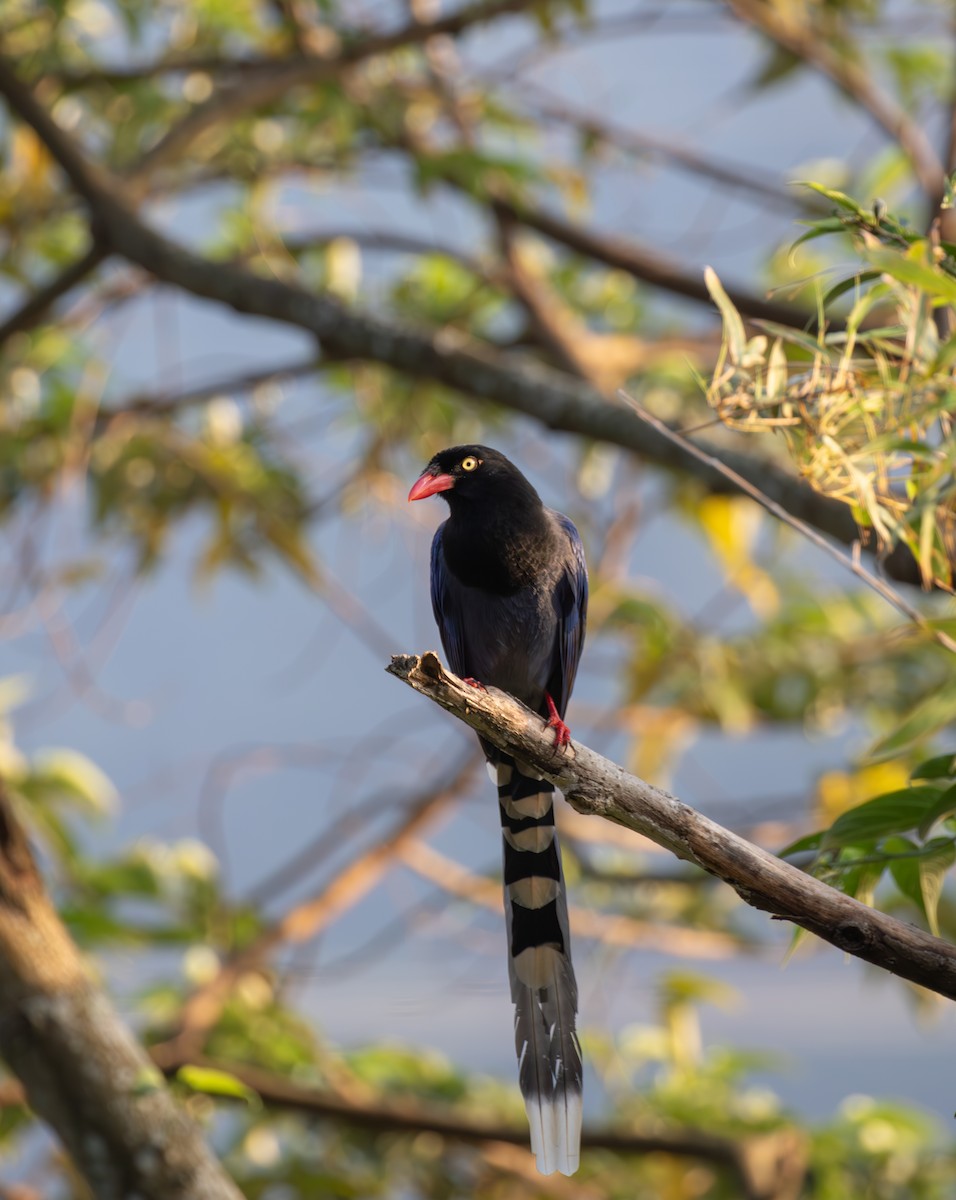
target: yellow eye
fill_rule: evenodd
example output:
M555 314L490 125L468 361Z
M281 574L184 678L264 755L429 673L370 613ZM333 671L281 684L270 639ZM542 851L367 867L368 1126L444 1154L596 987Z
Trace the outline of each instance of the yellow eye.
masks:
M461 467L464 471L469 472L474 471L480 464L480 460L473 456L468 456L462 460Z

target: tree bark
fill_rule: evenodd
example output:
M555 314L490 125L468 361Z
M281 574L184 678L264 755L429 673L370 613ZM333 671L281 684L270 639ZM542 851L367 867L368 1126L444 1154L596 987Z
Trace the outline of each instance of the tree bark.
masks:
M0 1054L20 1080L31 1108L55 1131L98 1200L241 1200L240 1194L205 1143L199 1129L174 1101L161 1075L127 1029L103 992L92 982L45 889L24 832L6 792L0 786Z

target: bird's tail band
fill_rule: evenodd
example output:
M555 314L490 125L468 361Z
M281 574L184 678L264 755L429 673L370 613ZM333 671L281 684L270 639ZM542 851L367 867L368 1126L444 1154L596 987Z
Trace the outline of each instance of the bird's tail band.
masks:
M577 989L571 961L567 902L554 821L552 784L523 773L511 759L495 764L503 838L505 907L510 943L509 970L515 1013L515 1032L520 1084L526 1106L538 1169L543 1174L573 1174L578 1168L582 1109L582 1061L575 1028Z

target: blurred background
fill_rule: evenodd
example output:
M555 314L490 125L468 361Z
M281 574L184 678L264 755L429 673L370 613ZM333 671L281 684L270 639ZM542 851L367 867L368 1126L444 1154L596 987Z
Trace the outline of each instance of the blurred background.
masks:
M925 229L941 200L927 187L933 149L951 170L954 24L951 5L914 0L400 3L291 0L9 0L0 15L3 52L72 146L109 171L142 222L198 256L215 282L116 247L32 128L5 110L0 121L0 285L1 769L19 797L62 912L125 1015L172 1073L202 1056L238 1081L249 1066L312 1095L313 1108L212 1097L184 1071L177 1085L248 1196L951 1196L954 1014L935 998L746 909L729 889L625 830L560 809L588 1073L585 1125L627 1137L674 1134L674 1152L587 1151L578 1181L538 1179L522 1146L469 1134L469 1121L521 1131L498 873L499 839L495 799L469 731L383 673L390 655L438 647L428 594L428 552L443 503L405 504L407 490L435 450L474 440L502 449L581 530L592 574L591 627L569 719L575 737L774 852L905 779L935 736L928 723L891 758L871 750L950 678L946 657L818 549L684 459L661 463L651 443L613 434L618 390L745 467L756 483L797 478L784 440L723 429L702 393L721 351L721 322L702 280L713 266L745 321L808 326L824 282L853 255L841 240L789 247L829 206L804 179L891 206ZM0 1111L0 1177L17 1197L86 1194L24 1109ZM324 297L346 332L323 340L288 316L261 283ZM384 1103L453 1115L460 1132L394 1132L379 1111ZM852 884L904 919L926 924L926 911L888 876ZM833 501L798 483L802 518L831 533ZM744 1191L732 1158L773 1163ZM323 1096L381 1121L322 1115ZM943 889L938 927L951 937L956 913ZM701 1149L701 1135L725 1140L725 1159ZM935 615L953 615L946 597L924 600Z

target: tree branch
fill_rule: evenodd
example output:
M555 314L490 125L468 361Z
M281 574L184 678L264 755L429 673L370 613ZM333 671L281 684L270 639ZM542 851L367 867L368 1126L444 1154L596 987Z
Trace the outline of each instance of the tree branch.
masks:
M495 201L495 209L572 251L624 272L645 283L701 303L712 303L702 276L660 253L629 240L587 229L546 210L501 199ZM801 327L812 317L805 308L785 302L766 298L731 284L724 289L745 318Z
M919 610L883 580L863 568L855 557L848 557L804 522L793 517L779 505L768 499L741 477L737 477L736 482L744 494L748 495L778 519L795 530L857 577L905 616L928 638L935 641L950 652L956 653L956 641L942 629L932 627ZM718 459L708 454L669 428L622 391L620 395L638 415L669 440L683 441L689 451L700 461L709 461L712 466L728 479L733 479L734 472Z
M196 139L216 125L235 120L251 110L274 103L294 87L340 77L344 71L378 55L403 47L459 34L471 26L530 8L530 0L485 0L430 22L414 22L390 34L357 36L335 55L294 56L245 65L239 77L190 111L147 152L126 179L134 195L141 199L152 176L183 156ZM525 205L518 206L501 197L497 208L571 250L626 272L645 283L704 304L712 303L701 278L678 262L636 242L587 230L543 209ZM766 298L730 283L726 288L737 308L747 317L801 326L814 315L799 306Z
M735 492L735 487L720 473L653 429L624 407L609 403L594 387L532 361L502 354L455 330L427 331L352 310L329 295L321 295L223 263L211 262L178 245L146 226L124 200L122 184L97 164L89 162L75 140L65 133L17 77L8 61L0 58L0 90L12 111L33 128L90 209L97 233L112 250L165 282L243 313L278 320L316 335L327 356L376 361L399 372L429 378L461 392L530 416L550 429L579 434L627 449L657 465L685 472L716 493ZM785 510L846 545L859 541L860 533L847 504L819 494L784 469L727 451L720 456L725 463ZM919 567L906 547L899 548L884 563L887 573L906 582L920 583Z
M365 1131L416 1135L427 1131L455 1142L485 1146L496 1143L527 1149L527 1127L481 1120L406 1098L400 1103L388 1098L353 1098L298 1083L272 1071L248 1064L199 1056L190 1058L165 1058L160 1067L171 1077L182 1067L191 1066L227 1073L255 1093L269 1110L282 1110L328 1120ZM589 1127L582 1132L582 1149L603 1150L618 1154L660 1154L696 1159L734 1173L742 1187L741 1200L772 1200L797 1193L780 1189L787 1180L804 1177L806 1165L805 1138L793 1128L729 1138L694 1129L656 1129L645 1131L611 1127ZM14 1084L0 1095L0 1107L23 1103L23 1098ZM192 1089L202 1091L201 1080ZM222 1102L221 1093L213 1097Z
M602 817L639 832L683 859L694 863L728 883L747 904L799 925L840 949L950 999L956 999L956 947L856 901L704 817L674 797L638 779L586 747L573 742L568 753L555 752L552 735L540 717L497 688L479 692L445 670L434 652L420 656L395 656L386 670L463 721L499 748L528 763L559 788L576 811Z
M247 65L235 83L221 89L195 108L163 137L144 158L138 172L143 178L179 158L188 146L213 126L236 119L253 109L276 102L296 86L321 82L339 77L342 72L377 55L386 54L403 47L419 44L436 35L458 35L471 27L507 15L520 13L536 4L538 0L479 0L432 22L413 21L397 30L387 34L343 33L333 36L342 48L336 53L322 57L316 54L267 60L253 66Z
M198 1129L173 1100L158 1073L111 1006L103 992L93 986L76 949L49 900L25 836L5 792L0 787L0 1053L22 1083L30 1106L54 1129L98 1200L195 1200L241 1200L238 1191L207 1148Z
M96 421L98 427L134 414L151 417L164 417L173 415L189 407L205 403L218 395L233 395L249 392L266 383L292 381L320 372L325 364L320 357L310 357L229 376L178 391L132 393L125 401L97 410Z
M527 1129L513 1125L481 1121L407 1100L400 1104L387 1100L357 1102L320 1089L307 1087L256 1067L215 1060L192 1060L194 1064L228 1072L255 1092L268 1107L329 1118L368 1131L420 1133L426 1131L464 1143L501 1143L527 1148ZM604 1150L621 1154L661 1154L694 1158L733 1172L741 1185L743 1200L769 1200L780 1195L779 1186L782 1179L805 1173L805 1150L802 1137L789 1129L731 1139L696 1130L649 1130L585 1128L581 1141L584 1150Z
M664 137L618 125L556 97L536 82L521 81L519 95L539 119L566 125L598 142L637 158L663 162L672 167L681 168L696 178L707 179L733 192L743 194L755 204L765 206L769 203L789 210L818 212L825 211L825 205L811 193L804 195L761 169L730 162L676 142L672 136Z
M710 960L723 959L753 948L743 938L721 931L643 920L623 914L611 913L591 908L569 906L569 916L577 935L610 945L632 948L638 947L661 954ZM503 899L500 882L473 873L417 838L409 838L399 847L396 857L416 874L450 893L496 913L502 913Z
M840 54L832 42L809 24L796 21L785 8L757 0L726 0L728 7L740 20L824 75L837 87L856 102L900 147L909 160L919 184L928 198L937 195L944 173L940 159L924 130L892 97L877 86L873 69L868 71L848 56Z
M86 253L62 270L51 280L22 302L19 308L0 324L0 348L14 334L33 328L57 301L81 282L101 265L108 255L105 248L94 242Z

